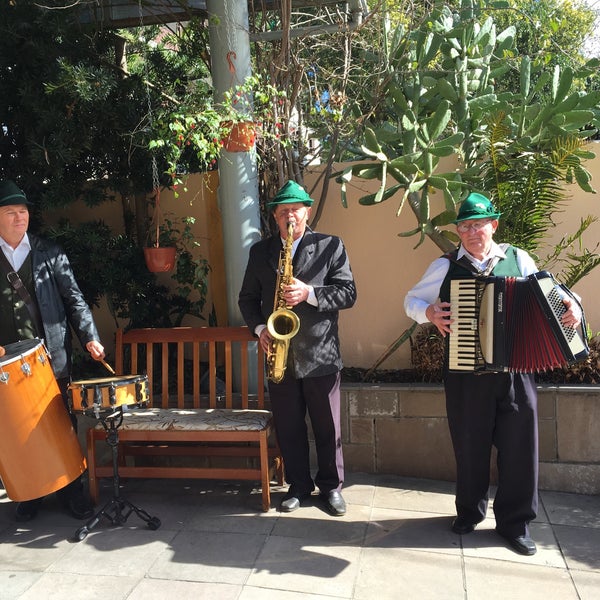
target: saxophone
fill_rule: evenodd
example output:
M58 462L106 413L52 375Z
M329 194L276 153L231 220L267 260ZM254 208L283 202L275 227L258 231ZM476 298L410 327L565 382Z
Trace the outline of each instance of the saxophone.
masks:
M288 226L286 243L280 254L275 291L274 308L267 321L267 329L273 340L267 355L267 378L276 384L282 381L286 367L288 351L290 339L298 333L300 325L300 318L287 305L284 298L284 286L289 285L293 279L292 256L293 233L294 225L290 222Z

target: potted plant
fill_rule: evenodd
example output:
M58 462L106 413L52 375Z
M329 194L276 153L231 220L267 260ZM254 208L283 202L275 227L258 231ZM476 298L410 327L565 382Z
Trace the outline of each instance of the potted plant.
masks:
M178 105L177 110L165 112L157 117L153 125L154 136L148 147L157 153L163 162L169 185L177 192L177 187L185 182L185 174L214 169L223 148L231 152L250 151L258 137L278 137L282 127L279 116L279 109L286 95L256 76L250 76L241 84L226 92L218 104L204 98L201 105L196 104L192 106Z
M152 272L165 272L174 270L177 250L172 222L164 219L160 207L160 189L157 187L155 191L154 201L154 214L149 233L150 244L143 248L144 256L147 267Z
M218 105L218 110L222 115L222 133L223 147L230 152L250 151L258 137L272 136L279 137L279 131L282 126L280 118L280 107L284 104L286 93L280 91L257 75L247 77L243 84L234 87L224 93L223 101Z

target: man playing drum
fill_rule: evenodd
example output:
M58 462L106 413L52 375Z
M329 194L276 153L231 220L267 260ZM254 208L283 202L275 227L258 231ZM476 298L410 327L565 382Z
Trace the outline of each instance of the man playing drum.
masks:
M4 346L24 340L38 338L44 341L50 355L52 370L62 394L65 408L68 412L67 391L71 372L71 327L83 346L95 360L102 360L105 355L91 311L80 290L67 257L60 247L28 232L30 202L23 191L11 180L0 181L0 272L0 345ZM76 518L85 520L93 515L93 508L83 491L81 476L56 492L69 514ZM36 498L18 503L16 510L16 521L29 521L37 515L44 498ZM71 414L71 419L76 427L76 419ZM27 403L28 397L21 400Z

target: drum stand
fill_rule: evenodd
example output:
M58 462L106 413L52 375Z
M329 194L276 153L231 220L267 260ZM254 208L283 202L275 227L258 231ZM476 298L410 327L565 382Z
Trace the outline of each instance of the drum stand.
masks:
M125 523L132 512L136 513L139 518L146 522L148 529L155 530L160 527L161 521L156 517L152 517L144 510L138 507L120 495L120 483L118 469L118 430L123 420L123 411L121 405L115 411L108 415L97 413L96 415L100 420L106 432L106 442L111 447L113 472L113 498L85 524L75 532L74 541L82 541L87 535L100 521L102 517L106 517L113 525L121 525Z

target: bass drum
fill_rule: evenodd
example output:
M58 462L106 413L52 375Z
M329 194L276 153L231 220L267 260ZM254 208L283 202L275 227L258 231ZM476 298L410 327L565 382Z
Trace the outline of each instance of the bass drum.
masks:
M31 339L4 346L5 355L0 358L0 475L8 496L12 501L24 501L39 498L61 489L85 472L86 464L78 438L64 404L60 390L53 373L45 347L39 339Z

